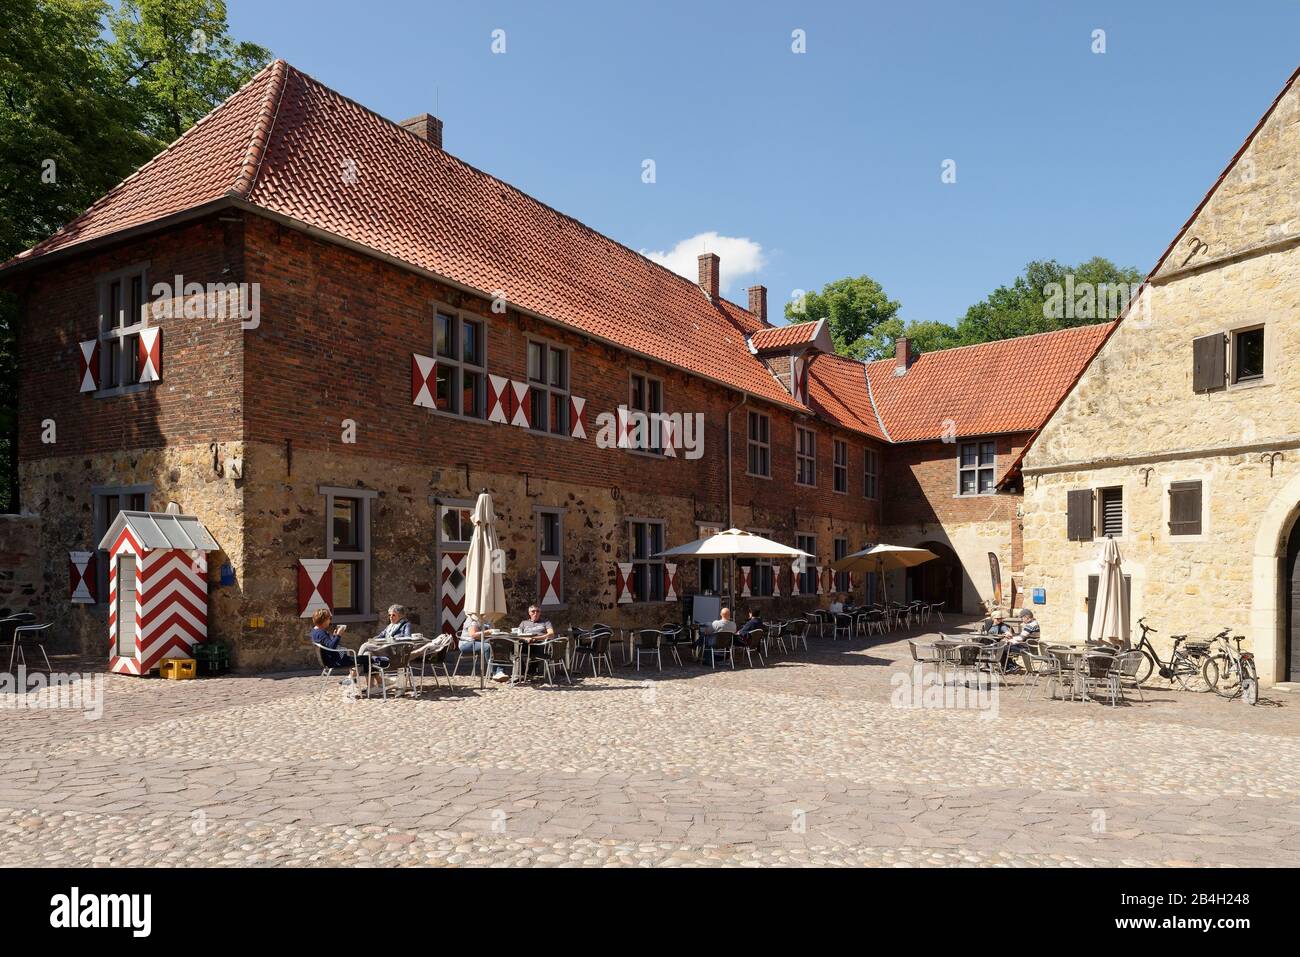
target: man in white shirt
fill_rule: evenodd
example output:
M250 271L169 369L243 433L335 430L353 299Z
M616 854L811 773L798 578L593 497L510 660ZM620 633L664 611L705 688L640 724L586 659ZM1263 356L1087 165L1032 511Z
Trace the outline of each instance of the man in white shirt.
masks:
M844 613L845 605L845 596L841 595L836 595L834 599L831 603L828 610L833 615L838 615Z
M714 621L709 625L701 625L695 644L696 648L701 650L714 647L714 635L721 633L728 633L735 634L737 630L736 624L732 618L730 609L725 607L720 610L720 618Z

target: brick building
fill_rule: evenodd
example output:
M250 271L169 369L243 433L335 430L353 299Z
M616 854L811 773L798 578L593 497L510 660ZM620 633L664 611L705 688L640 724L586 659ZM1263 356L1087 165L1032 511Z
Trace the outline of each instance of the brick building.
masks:
M718 257L701 255L698 283L684 279L442 150L442 123L427 114L396 125L278 61L72 223L0 269L0 280L20 298L20 478L23 509L36 513L45 597L62 632L87 652L107 644L105 564L91 570L95 602L67 604L68 553L92 549L118 510L179 508L202 519L221 549L209 557L208 634L232 643L237 667L248 670L306 662L299 598L300 561L327 562L336 618L364 632L390 602L404 603L425 633L459 623L469 507L480 488L493 491L508 560L507 599L520 610L539 595L555 621L645 624L681 618L679 594L724 587L714 566L667 568L653 553L729 524L761 532L816 554L822 564L904 526L954 547L963 566L972 560L958 527L977 520L1015 526L1014 469L1018 446L1056 402L1026 403L1016 390L999 407L1025 409L1008 424L955 415L957 438L995 436L997 481L958 490L990 508L936 508L963 445L931 440L905 396L930 391L928 368L985 369L926 355L901 377L834 355L821 323L771 326L763 287L750 288L747 309L720 297ZM838 581L758 563L747 598L778 615L806 609ZM1057 399L1090 356L1091 338L1055 351L1025 346L1050 358Z

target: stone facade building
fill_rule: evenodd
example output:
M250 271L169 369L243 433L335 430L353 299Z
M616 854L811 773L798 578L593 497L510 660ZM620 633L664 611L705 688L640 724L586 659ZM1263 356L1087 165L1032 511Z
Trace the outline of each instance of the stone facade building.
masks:
M933 429L938 406L907 397L947 387L928 370L979 377L991 368L936 352L898 376L834 355L821 323L771 326L763 287L750 288L748 310L720 296L718 257L701 255L698 283L683 278L445 152L440 121L426 115L396 125L278 61L67 227L0 268L0 281L20 298L20 475L22 506L39 518L33 529L45 601L64 638L88 654L105 649L110 605L101 553L93 602L68 603L69 552L92 550L119 510L178 508L201 519L221 549L209 557L208 635L228 642L242 671L304 664L310 659L301 612L303 562L327 562L335 618L366 634L389 603L403 603L426 634L461 622L468 511L481 488L494 493L512 608L539 599L553 621L646 626L682 618L681 594L726 587L715 565L667 567L656 551L731 525L761 532L830 560L895 531L953 546L967 584L952 596L973 611L980 598L971 581L993 545L1014 566L1017 455L1095 349L1095 337L1060 334L1022 345L1023 368L1048 368L1032 387L997 398L978 382L953 410L952 444ZM748 569L745 600L777 616L805 611L833 588L865 585L758 562ZM976 437L974 485L908 506L945 472L955 483L963 440ZM997 423L980 417L979 403L1013 413ZM993 482L978 442L994 443ZM912 581L912 595L931 598L932 584Z
M1098 540L1109 534L1119 543L1130 588L1131 633L1143 615L1162 633L1156 647L1167 653L1169 633L1211 636L1226 626L1249 637L1264 682L1300 680L1300 560L1300 431L1300 135L1300 85L1294 75L1155 266L1140 293L1024 458L1026 585L1047 591L1040 615L1045 633L1081 639L1088 631Z

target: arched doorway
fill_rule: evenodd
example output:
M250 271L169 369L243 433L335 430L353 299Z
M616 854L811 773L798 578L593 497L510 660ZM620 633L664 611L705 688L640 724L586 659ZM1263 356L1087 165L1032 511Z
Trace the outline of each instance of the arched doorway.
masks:
M907 569L906 586L908 600L932 603L943 602L948 611L962 614L962 569L955 552L948 545L937 542L921 542L917 547L929 550L937 556L935 560Z
M1284 626L1282 651L1278 665L1280 681L1300 681L1300 521L1295 521L1288 536L1282 570L1284 593L1283 606Z

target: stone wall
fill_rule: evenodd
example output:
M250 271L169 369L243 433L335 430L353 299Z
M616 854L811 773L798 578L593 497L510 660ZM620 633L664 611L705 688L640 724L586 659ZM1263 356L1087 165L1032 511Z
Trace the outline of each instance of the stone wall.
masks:
M0 618L17 612L30 611L42 616L45 609L41 606L40 598L45 588L39 544L40 520L36 515L0 515Z
M1265 681L1288 677L1284 661L1286 615L1282 560L1300 501L1300 312L1300 162L1300 92L1290 90L1176 244L1173 251L1043 431L1026 458L1024 543L1028 585L1046 587L1049 602L1040 610L1045 632L1083 638L1087 620L1087 583L1099 544L1067 541L1066 494L1076 488L1123 487L1124 530L1118 541L1133 585L1132 622L1144 615L1163 633L1157 647L1168 650L1170 632L1209 636L1226 626L1249 637ZM1258 325L1265 329L1265 378L1201 393L1192 391L1192 339ZM1170 482L1196 479L1203 483L1203 531L1198 536L1171 536L1168 521Z

